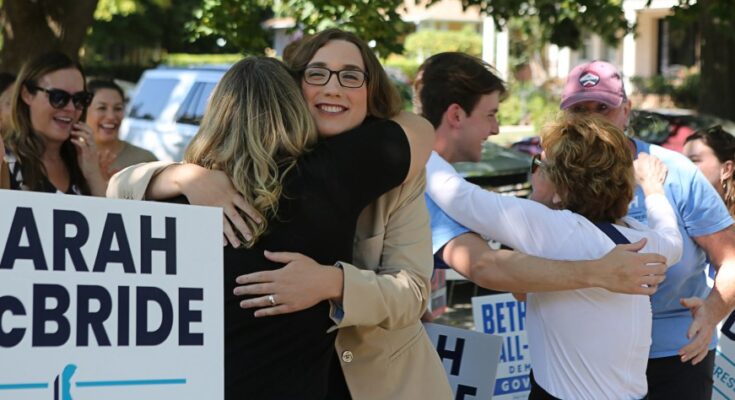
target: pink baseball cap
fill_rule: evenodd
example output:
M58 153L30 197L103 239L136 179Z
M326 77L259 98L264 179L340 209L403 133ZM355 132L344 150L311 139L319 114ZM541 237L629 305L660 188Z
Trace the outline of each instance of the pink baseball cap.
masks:
M562 96L560 109L566 109L578 103L585 101L594 101L603 103L613 107L619 107L626 98L624 87L621 74L616 67L609 63L604 61L595 60L577 66L569 73Z

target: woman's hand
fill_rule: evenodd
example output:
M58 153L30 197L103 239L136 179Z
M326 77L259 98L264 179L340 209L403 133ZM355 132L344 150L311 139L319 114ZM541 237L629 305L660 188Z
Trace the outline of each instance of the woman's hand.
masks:
M121 170L118 168L112 168L112 164L116 161L118 155L114 152L109 149L101 152L98 151L100 169L102 174L103 178L108 181L115 174Z
M664 194L663 184L665 180L668 170L665 164L659 159L646 153L640 153L634 163L636 180L643 190L646 196L652 194L657 193Z
M260 308L254 312L255 317L269 316L297 312L311 307L324 300L330 300L341 302L343 283L343 273L341 269L333 266L320 265L307 256L297 253L282 252L274 253L266 251L264 256L272 261L286 264L283 268L269 271L261 271L239 276L236 281L240 286L235 287L233 294L240 296L247 295L256 297L241 301L240 306L245 309L252 308Z
M235 188L227 174L218 170L210 170L194 164L182 164L178 181L182 194L186 196L190 204L218 207L223 208L223 224L225 239L234 247L240 247L240 241L234 231L238 230L245 239L250 240L253 235L238 210L242 211L256 223L263 222L258 212L253 208Z
M104 177L100 168L97 148L92 135L92 130L85 122L77 122L72 125L71 136L71 141L77 149L77 160L83 175L89 185L92 195L105 197L107 181Z

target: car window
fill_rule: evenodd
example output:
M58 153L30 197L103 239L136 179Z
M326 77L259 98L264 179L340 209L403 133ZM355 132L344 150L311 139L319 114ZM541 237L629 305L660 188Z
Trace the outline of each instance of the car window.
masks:
M151 78L143 80L131 104L128 117L149 120L154 120L158 118L165 107L173 91L174 87L178 84L178 80L172 79Z
M176 122L194 125L199 125L203 116L211 93L215 87L217 83L207 82L197 82L193 87L177 113Z

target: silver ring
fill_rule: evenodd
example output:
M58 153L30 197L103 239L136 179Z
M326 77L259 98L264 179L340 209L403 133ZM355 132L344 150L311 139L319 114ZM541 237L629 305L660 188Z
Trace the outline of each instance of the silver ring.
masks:
M271 305L272 306L276 306L277 304L275 298L273 294L269 295L268 294L267 298Z

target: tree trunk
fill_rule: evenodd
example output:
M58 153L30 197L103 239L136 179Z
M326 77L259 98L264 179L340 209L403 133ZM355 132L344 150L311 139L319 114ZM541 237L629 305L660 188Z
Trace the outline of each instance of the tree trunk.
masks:
M698 111L735 121L735 73L735 36L730 32L723 32L722 27L717 25L717 19L710 13L712 0L700 0L700 5L702 9L699 20L701 31L701 62L700 83L698 107Z
M68 54L71 58L77 59L88 29L92 22L98 0L3 0L0 9L0 19L2 23L3 45L0 51L0 70L10 72L17 73L23 63L39 54L52 50L58 50Z

